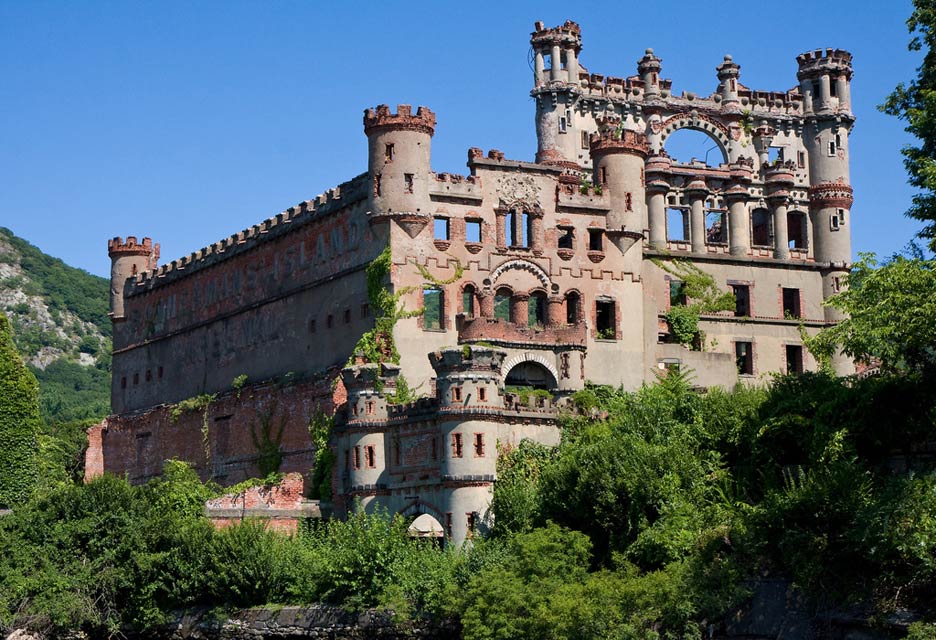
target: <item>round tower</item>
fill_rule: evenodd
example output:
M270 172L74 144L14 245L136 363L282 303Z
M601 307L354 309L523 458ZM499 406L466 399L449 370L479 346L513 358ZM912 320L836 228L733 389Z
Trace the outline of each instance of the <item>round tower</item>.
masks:
M731 111L739 109L738 82L739 82L740 66L734 62L731 55L725 55L722 63L716 67L717 75L719 82L719 94L722 100L721 105L723 111Z
M431 142L436 122L436 115L426 107L420 106L414 114L410 105L400 104L397 108L397 113L392 113L386 104L365 111L363 120L365 133L368 139L368 173L372 188L370 198L370 209L374 214L385 215L413 214L428 219Z
M823 271L823 294L825 299L838 292L849 269L851 260L850 227L850 210L853 200L849 176L848 134L854 121L850 106L850 82L852 75L852 57L850 53L835 48L804 53L797 57L800 88L804 103L805 126L803 136L809 161L809 183L810 219L813 230L813 254L816 262L829 265ZM846 357L840 354L832 362L839 374L853 373L853 363ZM825 307L825 320L832 322L840 320L842 315L836 309Z
M580 141L579 137L578 118L575 113L573 90L579 85L580 68L578 58L582 46L579 24L567 20L563 25L552 28L545 28L543 22L537 22L530 41L534 59L534 88L530 94L536 99L536 128L538 144L536 159L539 163L578 168L577 157Z
M623 250L623 245L617 242L636 238L621 236L621 231L641 236L648 225L644 168L650 146L644 133L621 128L619 116L609 114L599 120L599 132L590 138L590 151L593 163L594 182L609 190L611 209L607 215L606 226L609 237ZM625 246L632 246L632 241Z
M644 90L645 98L659 98L661 94L660 83L661 59L656 57L652 48L645 49L645 54L638 63L638 74L644 85Z
M159 256L159 244L153 244L151 238L143 238L142 242L138 242L136 237L128 236L125 242L121 237L116 237L108 241L108 254L111 260L111 275L110 314L112 321L122 320L124 316L124 291L127 279L140 273L157 267Z

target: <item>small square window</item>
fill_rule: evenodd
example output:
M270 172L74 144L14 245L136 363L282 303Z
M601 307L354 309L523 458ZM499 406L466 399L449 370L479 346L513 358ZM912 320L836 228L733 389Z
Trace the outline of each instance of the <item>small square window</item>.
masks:
M434 220L434 240L450 240L450 222L448 218L436 217Z
M475 243L480 243L482 236L482 220L470 220L466 220L466 242Z

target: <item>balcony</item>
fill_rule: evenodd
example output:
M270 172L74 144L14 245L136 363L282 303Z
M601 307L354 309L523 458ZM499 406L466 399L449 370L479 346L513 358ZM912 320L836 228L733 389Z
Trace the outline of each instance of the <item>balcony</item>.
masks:
M466 343L483 341L493 344L508 345L541 346L546 347L559 346L586 346L586 329L584 324L553 326L532 326L520 325L501 319L479 317L474 319L459 315L457 325L459 343Z

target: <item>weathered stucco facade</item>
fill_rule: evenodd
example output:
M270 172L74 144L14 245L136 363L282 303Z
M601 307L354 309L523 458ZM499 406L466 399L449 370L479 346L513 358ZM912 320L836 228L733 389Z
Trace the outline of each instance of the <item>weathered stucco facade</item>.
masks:
M198 458L188 443L193 425L154 420L162 405L204 394L220 394L231 420L247 425L265 410L256 400L259 389L277 385L283 412L283 442L304 443L283 469L308 473L311 456L307 425L314 411L338 409L335 487L339 506L353 496L400 511L432 511L458 541L482 519L495 473L496 445L528 436L552 443L557 436L549 418L518 417L503 387L515 384L546 388L560 398L590 381L636 388L670 366L691 369L699 387L757 381L769 373L817 368L802 344L802 331L813 333L840 318L821 303L836 291L849 268L851 191L848 167L851 55L841 50L819 50L797 56L798 83L786 91L754 91L740 83L740 68L728 55L716 68L717 88L711 96L675 95L661 74L662 62L649 48L637 64L637 75L621 78L589 73L580 62L581 34L577 24L570 22L552 29L537 23L532 39L538 148L534 162L506 159L501 152L468 149L468 176L433 172L430 161L437 116L426 107L376 107L363 115L368 147L367 171L331 191L179 260L158 266L158 245L117 238L111 241L114 336L112 416L93 435L95 468L126 472L143 480L164 457ZM426 312L396 321L392 330L403 376L430 397L422 406L386 407L391 382L362 384L366 368L347 368L335 393L305 379L336 379L362 334L374 327L374 306L368 298L366 266L389 246L392 264L387 285L408 309ZM681 304L680 279L688 263L710 275L720 289L736 293L737 309L703 316L694 349L675 342L666 315L672 304ZM254 440L235 436L216 446L218 411L197 415L215 461L199 463L205 474L236 467L226 482L251 473ZM669 157L664 147L670 134L686 127L709 135L725 161L712 164ZM452 397L452 375L480 376L471 348L457 364L450 346L483 343L485 411L470 411L467 389ZM452 459L454 433L462 433L466 452L482 433L485 454ZM141 458L139 440L158 423L162 439ZM383 407L376 413L353 414L362 393ZM840 356L832 363L841 374L852 373L852 363ZM235 395L232 380L245 376L248 384Z

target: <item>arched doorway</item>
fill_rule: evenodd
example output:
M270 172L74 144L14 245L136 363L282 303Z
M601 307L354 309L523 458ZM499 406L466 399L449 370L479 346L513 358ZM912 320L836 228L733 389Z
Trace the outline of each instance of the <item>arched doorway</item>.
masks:
M556 389L558 385L556 378L550 370L538 362L526 360L517 364L510 369L505 377L505 385L509 387L526 388L550 390Z

